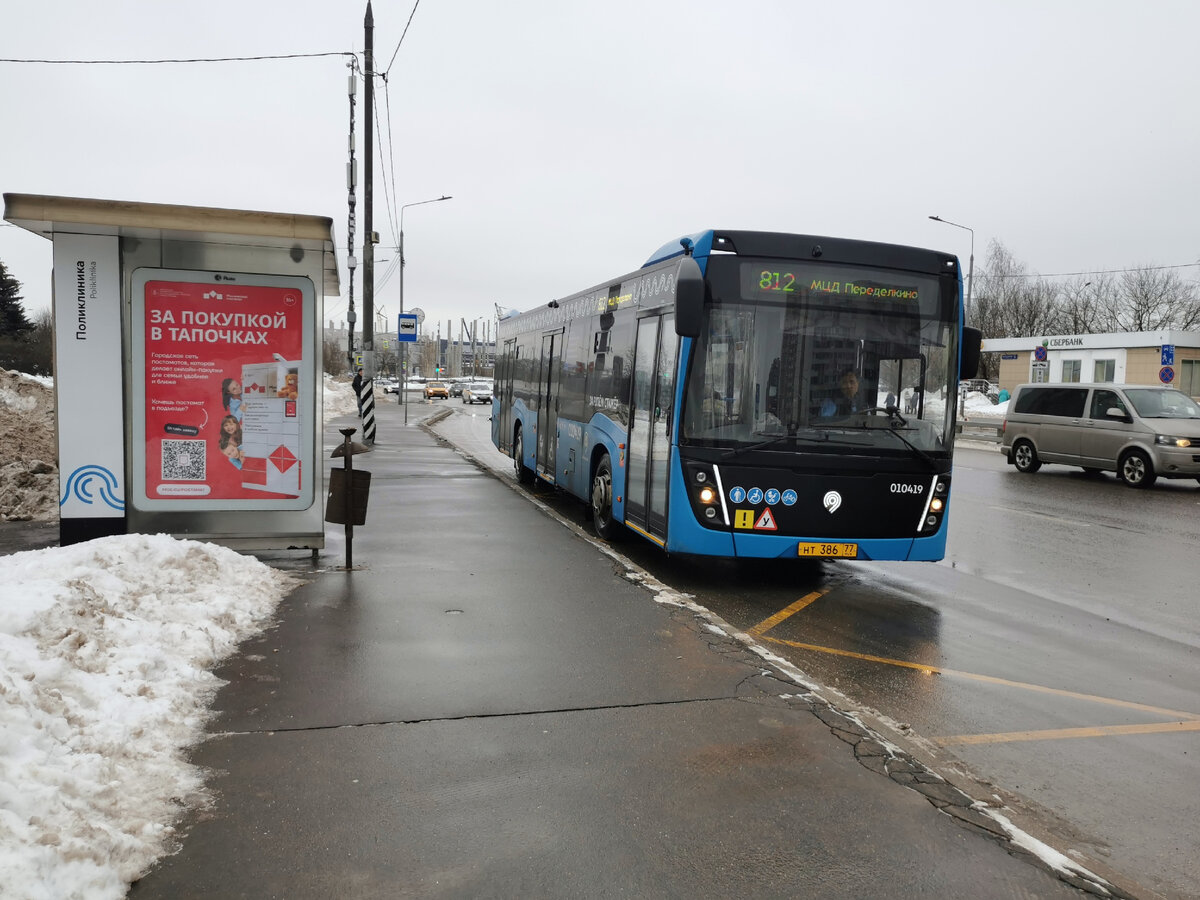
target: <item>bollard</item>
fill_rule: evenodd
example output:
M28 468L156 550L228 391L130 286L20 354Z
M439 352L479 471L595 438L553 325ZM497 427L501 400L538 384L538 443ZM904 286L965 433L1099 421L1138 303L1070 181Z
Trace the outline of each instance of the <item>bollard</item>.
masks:
M351 445L351 436L356 429L350 428L340 430L344 437L343 445L346 486L344 501L346 552L345 568L352 569L353 513L352 491L353 479L352 475L353 467L353 453Z

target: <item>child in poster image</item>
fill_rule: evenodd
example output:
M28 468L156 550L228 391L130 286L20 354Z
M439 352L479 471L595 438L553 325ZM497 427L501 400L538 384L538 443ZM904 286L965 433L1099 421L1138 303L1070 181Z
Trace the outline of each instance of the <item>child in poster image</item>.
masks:
M236 378L225 378L222 383L222 401L223 407L228 415L234 417L239 423L242 419L242 385Z
M237 468L241 468L245 455L241 446L243 437L241 425L236 417L231 414L225 416L222 420L219 441L219 447L221 451Z

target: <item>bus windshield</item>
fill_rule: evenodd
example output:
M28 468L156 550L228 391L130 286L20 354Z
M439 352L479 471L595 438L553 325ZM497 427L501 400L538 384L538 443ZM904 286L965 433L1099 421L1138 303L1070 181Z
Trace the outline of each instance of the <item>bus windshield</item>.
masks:
M718 257L709 260L710 301L701 335L694 344L682 414L681 443L719 448L844 453L946 455L951 447L957 368L957 296L947 297L937 277L905 271L829 265L818 262Z

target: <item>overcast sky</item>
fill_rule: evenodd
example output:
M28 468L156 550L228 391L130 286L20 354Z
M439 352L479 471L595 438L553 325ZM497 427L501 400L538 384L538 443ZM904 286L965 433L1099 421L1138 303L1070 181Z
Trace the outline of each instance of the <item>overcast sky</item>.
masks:
M1194 96L1200 81L1200 5L1191 0L1032 0L1025 2L663 0L421 0L393 62L413 1L374 5L376 67L389 73L376 93L384 151L376 157L375 227L380 261L396 256L395 206L451 194L454 199L405 211L405 304L442 321L490 317L495 303L525 309L636 268L664 242L711 227L790 231L904 243L955 252L967 268L971 234L928 219L934 214L973 228L977 270L994 238L1036 273L1048 275L1143 265L1192 265L1178 273L1200 279L1200 105ZM346 57L175 65L47 65L0 62L0 191L264 210L332 217L338 242L343 296L327 299L325 320L344 321L347 301L345 169L348 127ZM23 59L146 59L362 52L365 0L212 0L189 4L123 0L47 0L9 5L0 34L0 57ZM50 306L50 242L13 227L0 227L0 257L20 282L31 315ZM399 279L377 286L376 304L394 328ZM362 158L363 92L357 107Z

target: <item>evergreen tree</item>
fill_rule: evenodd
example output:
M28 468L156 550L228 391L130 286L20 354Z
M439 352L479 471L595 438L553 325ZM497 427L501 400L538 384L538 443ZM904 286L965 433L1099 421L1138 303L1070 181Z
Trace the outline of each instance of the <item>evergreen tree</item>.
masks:
M34 326L27 318L21 302L22 298L20 292L21 284L9 274L5 264L0 260L0 336L11 337L25 335L32 331Z

